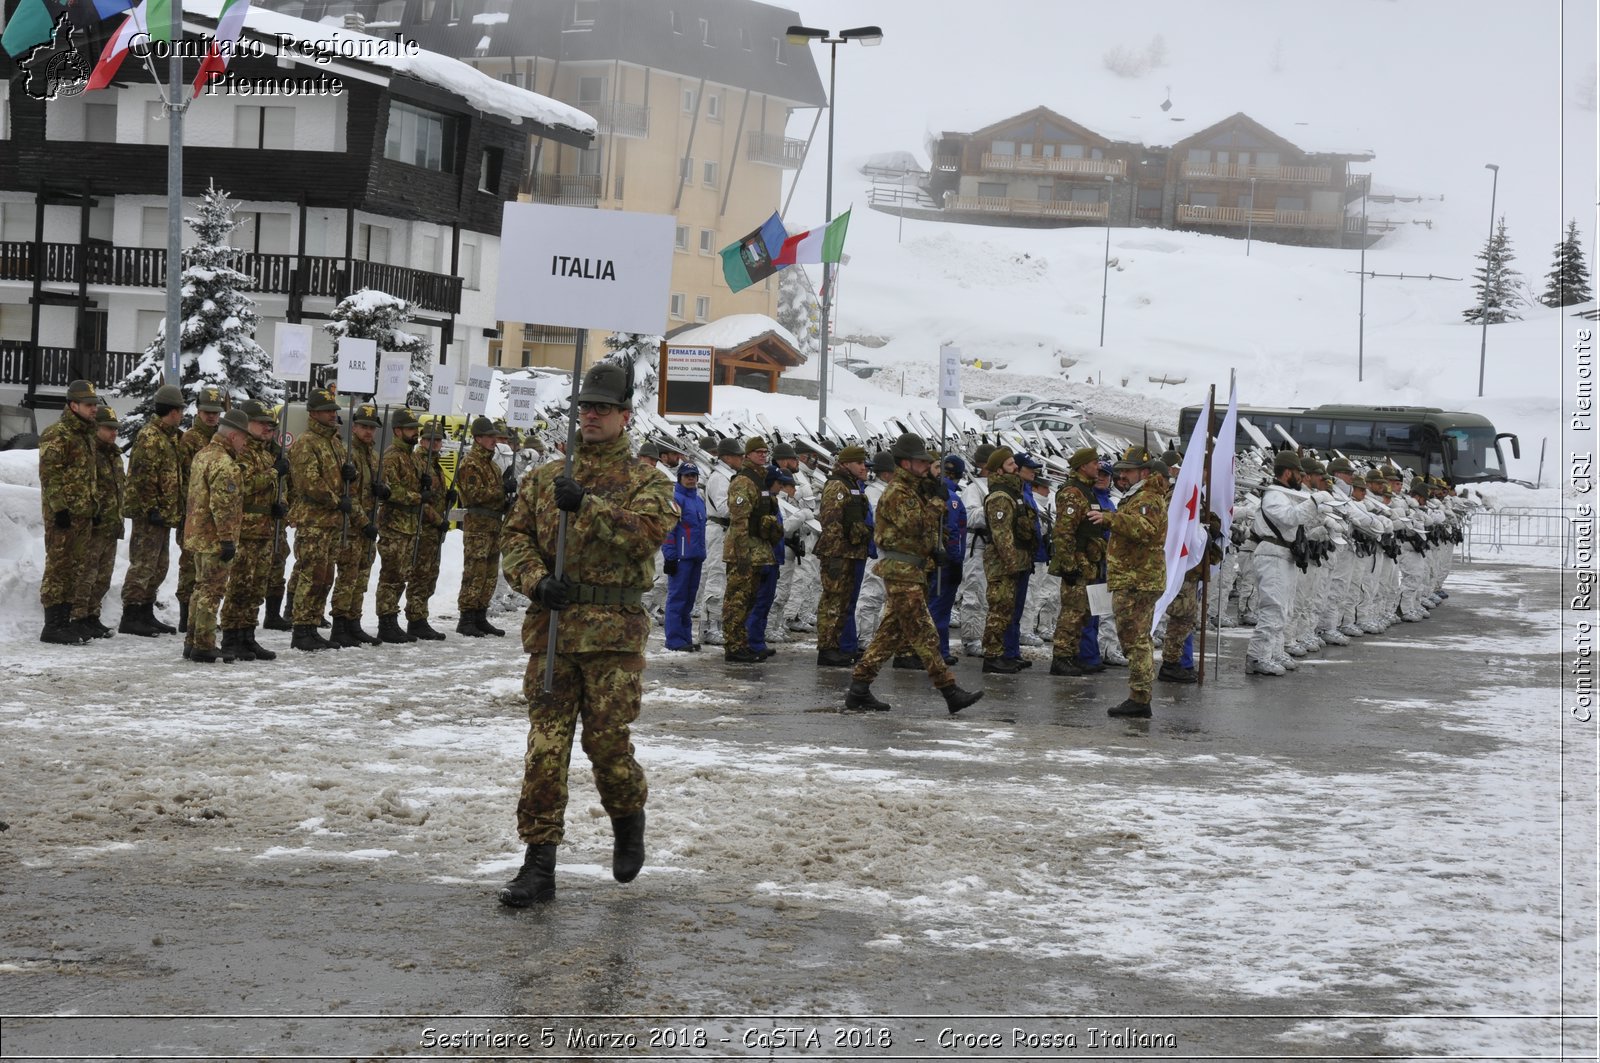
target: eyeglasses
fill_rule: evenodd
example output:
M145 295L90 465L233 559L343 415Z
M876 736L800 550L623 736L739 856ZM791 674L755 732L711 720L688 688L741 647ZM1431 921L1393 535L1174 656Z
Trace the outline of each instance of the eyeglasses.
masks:
M606 416L616 411L620 408L613 404L605 403L579 402L578 407L579 414L590 414L600 416Z

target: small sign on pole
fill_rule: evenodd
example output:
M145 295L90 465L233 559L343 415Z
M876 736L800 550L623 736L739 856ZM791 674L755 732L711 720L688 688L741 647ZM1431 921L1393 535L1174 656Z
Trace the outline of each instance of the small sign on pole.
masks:
M374 402L381 405L401 405L405 403L410 390L410 355L403 352L382 352L380 357L378 383Z
M714 349L709 346L676 346L663 342L661 350L658 397L658 413L664 416L704 416L712 413L712 394Z
M538 387L534 382L523 380L506 380L507 395L506 420L508 425L512 427L531 429L537 424L536 407Z
M454 394L455 390L453 382L445 379L437 373L433 378L430 390L428 409L429 413L441 416L448 416L454 413Z
M301 324L278 323L275 327L274 372L279 379L286 381L309 382L312 350L312 326Z
M941 367L939 381L938 406L943 410L963 408L961 384L962 369L960 348L949 345L942 345L940 351Z
M482 415L486 412L488 399L493 383L493 370L486 365L468 367L463 404L463 414L470 416Z
M369 395L375 393L378 361L377 345L375 340L344 337L339 340L338 347L339 361L336 381L339 393L343 395Z

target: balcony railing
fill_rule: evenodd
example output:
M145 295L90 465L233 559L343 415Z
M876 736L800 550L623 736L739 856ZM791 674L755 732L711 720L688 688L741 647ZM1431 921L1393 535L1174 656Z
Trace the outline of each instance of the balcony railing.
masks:
M590 102L580 101L576 106L593 117L597 123L597 132L602 135L611 135L630 138L646 138L649 134L650 109L646 105L623 102Z
M1023 216L1062 218L1105 222L1108 215L1109 204L1105 202L1091 203L1068 201L1043 201L1001 197L977 196L947 196L944 209L950 210Z
M457 277L360 260L353 261L353 283L347 283L344 258L241 252L233 267L253 278L253 291L282 294L294 291L296 272L304 264L298 287L301 295L340 298L361 287L378 288L432 312L459 313L462 281ZM0 280L33 282L37 254L41 283L77 284L82 270L85 283L98 286L164 288L166 284L166 249L60 243L4 242L0 244Z
M522 343L527 344L553 344L570 346L575 344L577 339L577 329L531 324L524 324L521 331Z
M955 171L959 170L962 156L954 154L941 154L936 157L934 161L934 167L937 170L948 171Z
M1120 177L1126 175L1126 162L1120 159L1098 159L1026 156L1003 154L983 153L982 166L985 171L1051 174L1075 174Z
M1326 213L1305 211L1253 210L1234 208L1177 205L1176 222L1181 223L1226 226L1257 226L1318 229L1336 229L1344 226L1344 215L1337 213Z
M747 141L747 157L749 161L787 168L798 168L803 161L806 151L806 141L784 137L780 135L750 132Z
M535 202L568 206L595 207L599 204L602 188L602 175L535 173L525 179L523 191Z
M143 355L139 352L106 351L78 353L75 348L59 347L32 347L27 342L0 341L0 384L20 385L28 383L36 366L38 387L65 387L74 379L85 378L102 387L110 386L125 378Z
M1186 179L1202 179L1247 181L1251 179L1285 182L1328 184L1332 179L1332 172L1330 167L1305 167L1287 166L1267 167L1251 165L1203 163L1184 162L1181 175Z

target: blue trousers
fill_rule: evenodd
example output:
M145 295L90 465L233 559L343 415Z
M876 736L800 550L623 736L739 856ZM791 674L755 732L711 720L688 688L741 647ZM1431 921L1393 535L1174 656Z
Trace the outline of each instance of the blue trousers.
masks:
M1194 637L1191 635L1186 638L1183 648L1180 660L1181 666L1186 669L1194 669Z
M854 561L852 583L849 596L844 606L842 626L839 639L839 651L848 654L853 654L864 649L860 643L856 622L856 614L860 591L864 581L865 559Z
M774 600L778 580L779 568L778 564L768 564L761 568L754 600L745 624L749 649L754 652L761 652L767 649L765 638L769 613Z
M1032 571L1031 569L1018 576L1017 581L1016 598L1011 619L1005 631L1003 641L1003 657L1011 659L1021 658L1019 637L1020 621L1024 608Z
M942 657L950 657L949 632L951 616L960 580L959 575L961 567L959 563L951 563L936 569L929 579L927 597L930 614L939 637L939 649Z
M684 649L693 644L693 617L694 605L700 582L703 559L679 560L676 574L669 577L664 615L665 643L669 649Z
M1100 617L1091 615L1081 635L1078 653L1078 659L1081 663L1089 665L1097 665L1102 663L1100 654L1098 637Z

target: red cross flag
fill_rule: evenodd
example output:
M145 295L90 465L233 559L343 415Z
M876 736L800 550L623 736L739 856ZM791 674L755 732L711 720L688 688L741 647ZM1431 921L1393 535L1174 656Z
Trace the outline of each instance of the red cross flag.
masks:
M1165 547L1166 587L1152 612L1152 635L1170 603L1179 595L1184 575L1204 558L1207 535L1201 515L1200 491L1206 459L1206 443L1212 411L1209 399L1192 432L1170 500Z

